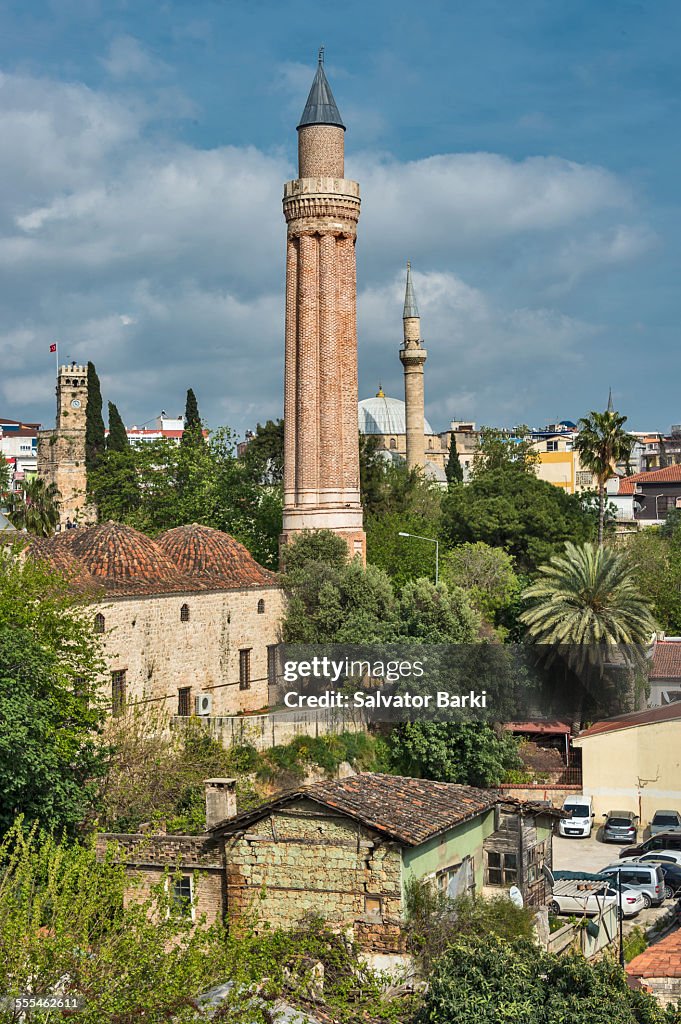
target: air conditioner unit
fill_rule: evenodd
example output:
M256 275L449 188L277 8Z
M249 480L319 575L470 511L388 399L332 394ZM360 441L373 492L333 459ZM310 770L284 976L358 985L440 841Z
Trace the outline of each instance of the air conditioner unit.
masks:
M212 694L201 693L195 697L195 711L197 716L210 716L212 711Z

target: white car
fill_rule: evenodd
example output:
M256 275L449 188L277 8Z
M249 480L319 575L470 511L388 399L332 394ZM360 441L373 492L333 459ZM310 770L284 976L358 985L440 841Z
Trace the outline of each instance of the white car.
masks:
M661 849L641 855L637 857L625 857L620 859L622 863L635 861L642 862L672 863L681 866L681 851Z
M579 795L567 797L561 809L569 815L559 820L558 832L561 837L577 837L586 838L590 837L593 825L594 815L591 797Z
M643 896L626 885L622 885L622 889L619 895L616 888L610 886L597 892L585 891L581 892L559 893L553 892L549 910L552 914L565 914L591 916L599 915L606 906L619 903L619 911L624 918L633 917L645 908L646 904Z

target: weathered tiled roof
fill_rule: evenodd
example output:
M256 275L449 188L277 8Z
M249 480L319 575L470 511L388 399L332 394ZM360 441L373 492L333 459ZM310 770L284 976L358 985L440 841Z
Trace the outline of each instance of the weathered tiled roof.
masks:
M622 495L634 494L636 485L656 484L665 483L681 483L681 465L672 465L661 469L638 473L620 479L618 494Z
M245 546L229 535L221 531L195 523L167 531L158 538L158 545L184 575L229 588L264 585L271 586L276 584L276 575L258 564Z
M147 596L175 593L217 591L249 586L276 586L276 576L259 566L244 547L225 534L211 530L211 543L203 547L205 569L186 573L166 549L182 550L179 538L175 544L157 542L131 527L112 522L95 526L64 531L47 540L32 543L34 556L45 558L57 568L73 578L76 585L84 589L96 589L112 597ZM216 573L210 571L210 552L220 554L221 560ZM232 554L232 565L228 576L224 551L227 546ZM192 531L206 528L189 527L190 535L197 536ZM191 565L191 559L188 555L184 564ZM239 573L239 557L243 567Z
M681 641L658 641L655 646L649 677L653 679L681 679Z
M499 792L460 785L374 773L362 773L344 779L320 782L308 787L285 794L259 807L213 826L210 831L237 831L275 809L301 798L309 799L329 809L341 812L369 827L409 846L414 846L482 813L495 805L499 797Z
M648 948L632 960L626 967L627 974L632 977L647 978L681 978L681 930L676 930Z

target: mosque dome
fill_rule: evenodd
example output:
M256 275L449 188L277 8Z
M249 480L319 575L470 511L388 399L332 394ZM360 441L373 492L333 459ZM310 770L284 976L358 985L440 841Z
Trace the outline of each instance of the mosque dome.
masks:
M191 524L169 530L158 538L157 544L183 575L208 581L232 588L264 585L271 586L277 581L275 575L261 566L251 555L245 546L225 532L199 524Z
M358 421L359 429L362 434L391 435L406 435L406 424L405 405L404 401L388 397L379 389L378 394L374 397L363 400L358 403ZM424 434L435 434L429 423L424 418Z
M80 563L90 575L103 583L107 589L132 589L149 590L161 584L165 590L181 584L179 570L158 544L144 534L128 526L110 521L96 526L69 531L68 540L60 541Z

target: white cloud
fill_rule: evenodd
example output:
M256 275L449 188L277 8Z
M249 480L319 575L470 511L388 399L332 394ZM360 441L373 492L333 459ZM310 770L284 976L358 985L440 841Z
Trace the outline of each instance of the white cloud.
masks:
M100 61L108 73L114 79L127 79L132 78L155 79L168 73L169 69L165 62L149 53L136 38L128 35L123 35L115 38L111 41L108 56Z

